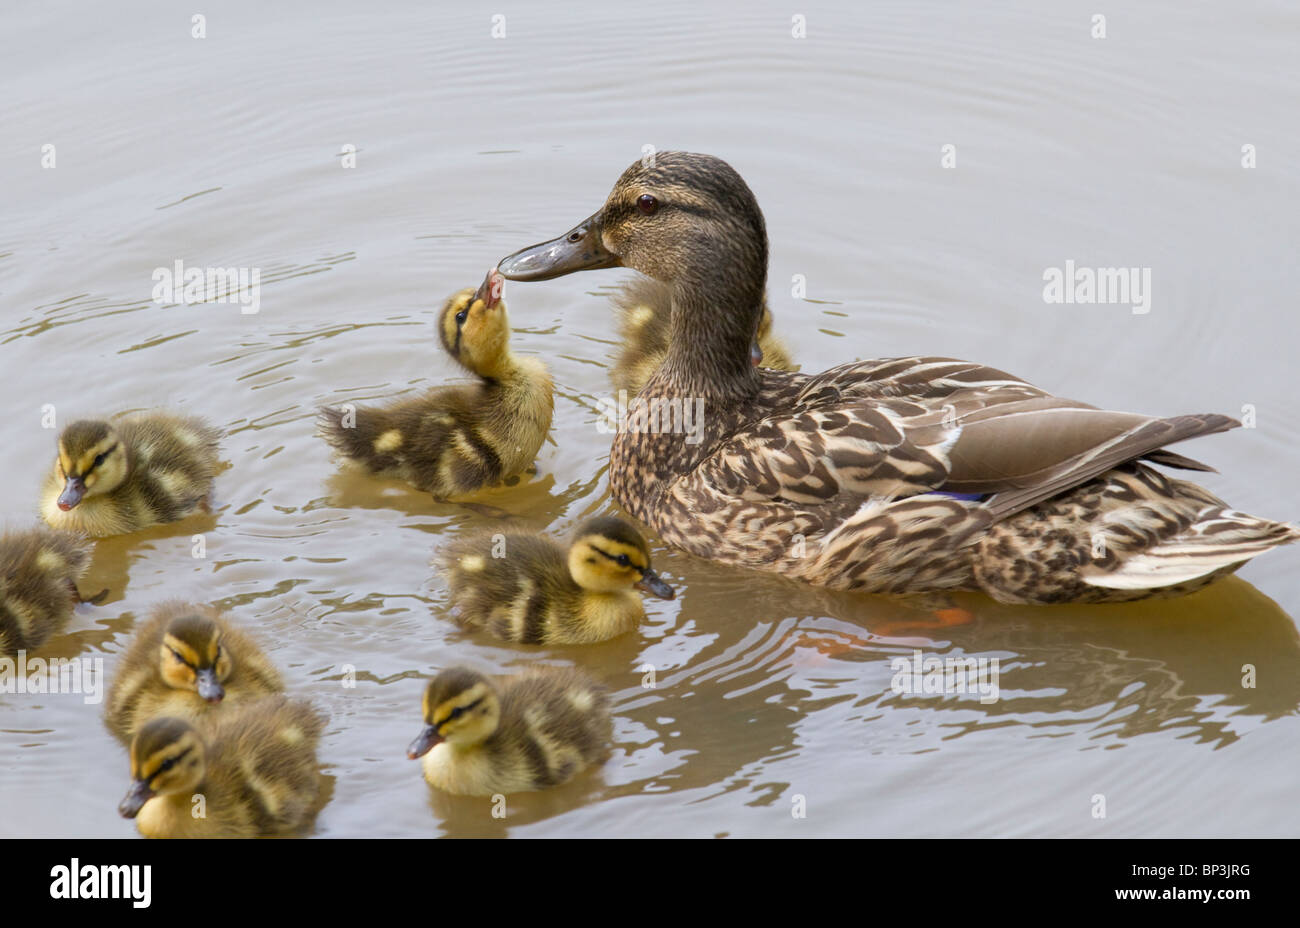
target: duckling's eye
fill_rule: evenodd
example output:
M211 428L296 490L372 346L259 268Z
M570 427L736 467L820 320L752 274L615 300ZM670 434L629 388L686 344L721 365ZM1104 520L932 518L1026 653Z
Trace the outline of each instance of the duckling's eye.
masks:
M616 559L619 565L626 567L630 565L630 561L629 557L625 554L620 554Z
M644 215L653 215L657 209L658 205L657 199L653 196L649 194L643 194L638 198L637 203L638 208Z
M161 764L158 771L159 773L166 772L173 768L176 762L176 758L169 758Z
M467 307L457 313L455 317L458 324L459 325L463 324L467 319L469 312L469 308Z
M92 464L90 470L99 467L106 459L110 451L105 451L96 456Z

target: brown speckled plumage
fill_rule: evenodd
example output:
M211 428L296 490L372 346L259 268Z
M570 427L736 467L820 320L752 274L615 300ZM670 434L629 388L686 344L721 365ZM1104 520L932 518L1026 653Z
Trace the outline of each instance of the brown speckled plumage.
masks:
M619 179L601 211L566 236L505 258L499 266L507 278L541 279L576 270L621 265L634 268L672 287L672 345L639 397L646 408L703 402L702 428L694 434L632 426L614 437L609 470L612 493L629 513L654 528L665 542L714 561L770 570L830 588L878 592L981 589L1006 602L1112 601L1183 592L1207 582L1269 548L1300 539L1297 527L1233 512L1198 486L1163 477L1140 460L1198 471L1211 468L1164 449L1164 445L1237 426L1233 419L1214 414L1155 417L1107 411L1049 394L1002 371L953 359L914 357L850 363L813 375L754 369L747 350L758 325L768 267L764 219L748 186L730 166L712 156L660 151L651 164L635 163Z

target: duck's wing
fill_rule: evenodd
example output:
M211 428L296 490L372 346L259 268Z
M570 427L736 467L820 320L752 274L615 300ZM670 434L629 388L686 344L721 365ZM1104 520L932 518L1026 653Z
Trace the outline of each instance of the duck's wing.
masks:
M1152 456L1163 463L1205 470L1205 465L1159 449L1167 444L1233 427L1237 422L1219 415L1180 416L1167 419L1102 410L1071 400L1052 396L1004 372L967 362L938 358L906 358L844 365L807 379L793 400L772 404L773 412L735 433L700 464L694 476L722 493L749 500L782 500L798 505L842 503L852 499L889 499L934 492L982 496L993 518L1002 518L1084 482L1126 461Z

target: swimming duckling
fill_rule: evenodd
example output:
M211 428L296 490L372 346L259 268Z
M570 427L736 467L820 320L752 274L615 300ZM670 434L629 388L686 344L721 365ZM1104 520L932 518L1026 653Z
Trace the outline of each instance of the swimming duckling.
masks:
M497 685L480 673L461 667L444 670L430 682L424 694L423 711L426 727L408 748L408 758L421 758L425 780L435 788L462 795L493 795L535 790L562 784L604 757L612 734L606 690L576 669L538 668L503 680Z
M0 537L0 655L15 655L18 651L37 649L66 623L77 602L101 602L107 590L87 599L78 592L77 585L90 562L89 542L82 536L36 527L25 531L9 532Z
M629 396L637 395L668 354L671 334L672 289L669 285L651 278L641 277L625 284L611 299L619 316L623 347L609 375L615 390L625 390ZM751 360L754 365L775 370L797 371L784 344L773 332L773 318L764 294L761 299L761 314L755 339L751 346Z
M211 718L201 732L183 719L160 718L147 722L134 737L130 749L132 786L118 808L121 815L136 819L138 829L145 837L255 837L292 833L308 824L317 811L322 785L315 751L325 723L324 717L307 703L274 696L248 703Z
M442 344L454 360L479 378L477 383L439 387L419 397L401 400L382 407L326 407L321 410L321 434L338 452L376 474L397 476L441 499L497 484L531 465L550 428L553 411L553 382L543 362L514 355L509 349L509 327L505 304L501 297L504 279L493 269L476 292L465 288L452 296L441 310L439 328Z
M255 642L213 607L176 601L160 604L135 636L122 659L108 693L105 715L107 724L120 737L127 741L145 722L158 717L173 717L197 723L216 708L282 692L285 688L278 671Z
M589 520L580 526L567 552L555 540L516 529L468 536L452 541L436 561L448 577L453 618L464 627L483 627L503 640L543 644L599 642L634 629L646 616L639 591L670 600L676 594L652 569L649 549L641 534L624 520L608 516Z
M174 522L207 505L212 482L219 468L219 431L201 419L154 412L130 416L112 421L78 420L67 426L59 437L57 460L46 478L41 497L41 515L54 528L83 532L96 537L129 533L160 523Z

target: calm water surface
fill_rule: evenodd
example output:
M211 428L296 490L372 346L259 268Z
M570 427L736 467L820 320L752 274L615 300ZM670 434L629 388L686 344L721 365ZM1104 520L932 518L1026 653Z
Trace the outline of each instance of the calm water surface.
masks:
M698 3L525 5L231 3L208 15L206 39L191 38L190 13L164 3L13 4L1 22L0 362L6 393L0 521L27 525L56 436L40 424L46 403L66 420L171 404L226 428L215 515L98 544L87 589L110 588L107 604L83 608L41 656L103 658L108 674L151 604L175 596L219 604L260 633L292 687L331 714L320 757L334 788L315 835L1296 835L1294 759L1300 750L1300 550L1273 552L1207 592L1183 600L1116 607L1015 608L958 596L973 621L941 627L923 604L825 592L656 550L657 567L680 588L675 603L652 602L643 631L593 648L504 647L450 625L429 556L456 533L514 515L559 534L610 505L605 470L610 439L595 426L616 341L605 292L631 272L607 271L506 288L517 350L546 359L557 382L555 426L532 475L464 504L439 504L401 485L341 473L312 429L317 405L406 395L456 376L433 335L438 304L513 249L560 233L593 211L644 145L712 152L732 162L764 207L773 249L769 289L778 327L805 371L855 359L921 353L977 359L1089 403L1156 414L1253 409L1256 425L1180 448L1221 468L1203 482L1241 510L1299 519L1295 316L1300 88L1294 52L1300 9L1278 1L1192 7L1166 0L1112 13L1104 40L1091 37L1093 6L1076 3L965 5L897 2L804 4L808 37L792 39L790 5L758 2L724 13ZM617 698L616 747L603 769L547 794L513 796L501 821L483 800L433 797L403 749L419 729L422 680L455 661L503 672L541 662L578 665L606 680ZM0 832L9 835L132 835L115 808L128 783L126 754L80 697L0 695ZM896 696L889 661L917 650L1001 660L1001 700ZM176 262L262 269L260 313L225 304L161 306L150 301L153 271ZM1152 268L1152 309L1044 304L1042 273L1065 263ZM490 37L494 13L505 14L505 38ZM341 167L342 146L356 146L356 168ZM194 534L206 535L206 558L191 557ZM1242 169L1245 144L1256 146L1257 168ZM55 145L56 168L40 166L45 144Z

